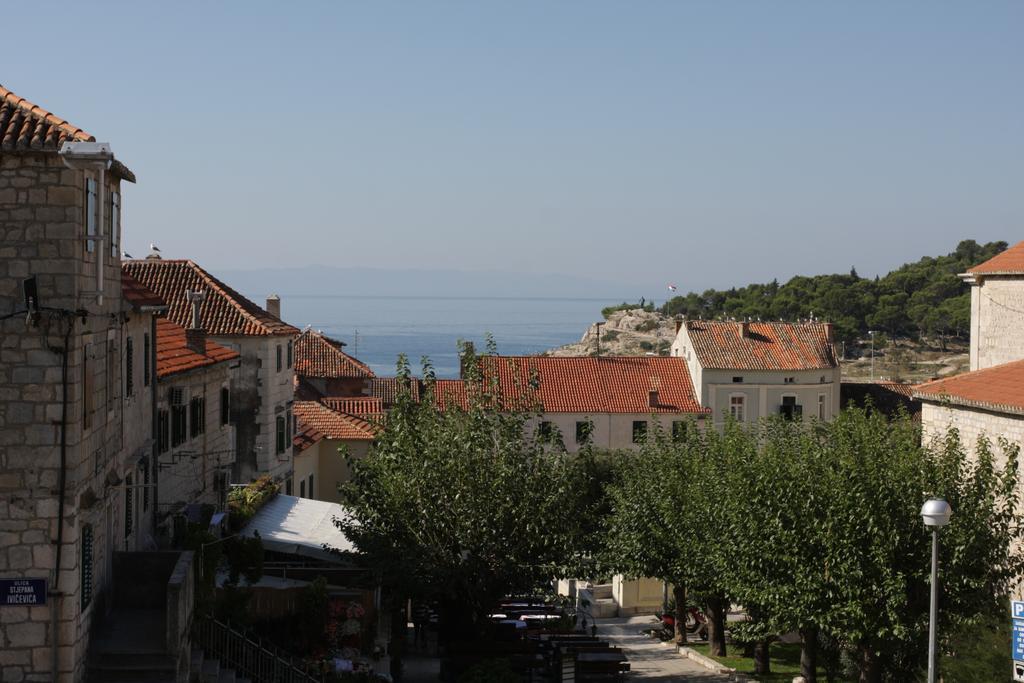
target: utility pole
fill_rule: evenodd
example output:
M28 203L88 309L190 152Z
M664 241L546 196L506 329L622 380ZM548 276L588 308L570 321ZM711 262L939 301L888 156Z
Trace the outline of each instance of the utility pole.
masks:
M870 354L871 362L871 381L874 382L874 343L876 331L869 330L869 334L871 339L871 350Z
M601 352L600 342L601 332L601 327L606 323L602 322L595 323L596 333L596 355L599 359Z

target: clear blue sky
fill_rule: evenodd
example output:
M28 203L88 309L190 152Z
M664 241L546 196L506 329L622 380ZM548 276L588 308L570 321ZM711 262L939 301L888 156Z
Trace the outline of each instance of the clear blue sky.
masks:
M96 135L138 174L139 184L126 191L127 250L140 257L152 240L170 257L192 257L214 269L323 264L564 272L640 284L674 282L685 290L856 268L873 274L922 255L946 253L962 238L1024 240L1024 2L377 2L267 3L16 3L3 6L4 50L0 83Z

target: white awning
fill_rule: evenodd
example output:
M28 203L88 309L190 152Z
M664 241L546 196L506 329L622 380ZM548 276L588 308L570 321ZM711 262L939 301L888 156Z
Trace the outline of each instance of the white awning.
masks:
M348 512L339 504L279 494L261 508L241 531L240 535L253 537L257 531L266 550L297 555L344 564L345 560L336 554L325 550L324 545L342 552L351 553L357 552L354 546L332 520L345 518Z

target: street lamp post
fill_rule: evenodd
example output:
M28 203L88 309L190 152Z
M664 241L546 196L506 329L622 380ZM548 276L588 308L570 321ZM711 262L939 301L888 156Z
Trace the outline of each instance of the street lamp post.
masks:
M952 511L950 505L942 498L933 498L926 501L922 507L921 513L925 526L931 528L932 532L931 587L930 602L928 672L928 683L936 683L936 653L937 631L938 601L938 568L939 534L940 529L949 523Z

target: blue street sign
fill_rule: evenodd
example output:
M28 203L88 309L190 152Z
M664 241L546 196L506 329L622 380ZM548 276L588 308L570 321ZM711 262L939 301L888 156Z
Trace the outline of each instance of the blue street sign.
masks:
M1024 618L1024 601L1012 601L1011 606L1011 612L1012 618L1017 619Z
M47 591L45 578L39 578L37 579L0 579L0 606L45 606Z
M1014 619L1012 633L1012 659L1018 661L1024 661L1024 619Z

